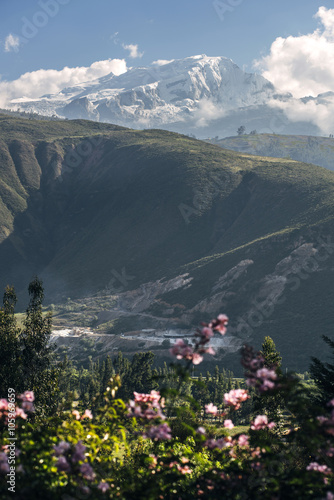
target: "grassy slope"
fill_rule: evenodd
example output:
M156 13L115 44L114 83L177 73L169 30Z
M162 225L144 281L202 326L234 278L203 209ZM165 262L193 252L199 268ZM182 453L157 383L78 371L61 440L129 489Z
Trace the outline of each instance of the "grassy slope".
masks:
M310 163L334 170L334 139L326 137L315 137L291 135L265 134L245 134L245 135L234 137L229 137L222 139L214 139L208 141L221 147L240 152L263 156L285 158L290 158L294 160Z

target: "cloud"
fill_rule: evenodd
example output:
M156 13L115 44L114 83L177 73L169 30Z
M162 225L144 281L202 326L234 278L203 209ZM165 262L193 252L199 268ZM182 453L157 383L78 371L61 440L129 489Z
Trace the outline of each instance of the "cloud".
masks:
M198 108L195 109L193 113L193 117L197 127L206 127L213 120L217 119L222 118L229 113L225 110L215 102L206 98L204 98L199 101Z
M274 100L268 104L273 108L282 110L285 114L289 121L293 122L306 121L318 126L323 135L334 134L334 93L330 92L317 98L301 99L290 99L284 102Z
M298 36L290 36L286 38L279 37L272 43L269 55L265 56L261 59L254 62L256 68L261 70L263 76L272 82L278 90L292 93L294 97L314 96L334 89L334 9L329 9L321 6L314 17L320 21L321 26L312 33Z
M128 44L128 45L123 43L122 46L124 49L129 51L129 57L134 58L141 58L144 54L144 52L139 52L138 48L138 44Z
M58 93L63 88L99 78L112 72L117 76L127 71L125 59L109 59L95 62L90 67L80 67L72 68L66 67L61 70L45 70L41 69L36 71L23 74L17 80L11 81L0 81L0 106L5 107L11 100L24 97L32 99L37 98L45 94L49 94Z
M11 34L9 34L6 38L5 40L4 47L5 52L12 52L10 51L18 52L19 47L20 43L19 37L15 35Z
M154 61L153 60L152 65L156 65L161 66L168 64L174 61L176 59L166 60L161 59L159 60Z

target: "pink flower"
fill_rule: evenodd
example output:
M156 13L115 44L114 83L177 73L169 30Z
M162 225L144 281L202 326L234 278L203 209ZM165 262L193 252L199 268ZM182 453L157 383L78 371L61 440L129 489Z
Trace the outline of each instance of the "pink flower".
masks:
M97 488L103 493L104 493L109 490L110 487L108 483L104 482L100 482Z
M245 434L241 434L238 439L238 445L241 446L248 446L249 444L249 436Z
M197 433L201 435L205 435L206 433L206 431L204 427L199 427L196 431Z
M88 409L87 408L81 418L81 420L86 419L84 418L93 419L93 416L90 410Z
M330 492L327 492L326 500L334 500L334 494Z
M33 403L28 401L24 401L22 404L22 409L23 409L28 412L33 412L35 408L34 407Z
M249 397L248 393L246 390L242 389L234 389L224 395L224 403L230 406L233 406L235 410L238 410L241 406L241 402L246 401Z
M224 427L228 429L233 429L234 427L234 425L232 421L230 420L225 420L224 423Z
M20 408L18 406L15 410L17 418L18 417L22 417L20 418L25 419L27 418L27 414Z
M183 474L190 474L192 471L189 467L188 465L181 466L179 463L177 466L177 469Z
M334 399L330 400L327 404L327 406L331 406L334 407Z
M78 420L80 419L80 414L78 410L72 410L72 415L74 415L77 421Z
M254 422L251 427L252 430L257 430L264 429L268 424L268 420L266 415L260 415L255 418Z
M266 368L262 368L258 370L257 369L256 376L259 378L276 380L277 379L277 375L275 371L274 370L270 370Z
M33 391L25 391L24 393L19 396L19 398L23 400L23 401L32 402L35 400L34 393Z
M268 424L268 419L266 415L260 415L256 417L251 427L252 430L261 430L266 428L272 429L276 424L273 422L272 422Z
M196 365L200 364L203 360L203 356L201 356L201 355L197 353L193 353L192 358L192 362L195 366Z
M221 314L219 315L218 315L217 319L211 321L208 326L214 330L218 331L221 335L224 335L226 332L226 327L228 323L228 318L226 315L222 314Z
M331 473L331 469L327 466L325 465L321 465L316 462L311 462L306 468L306 470L310 471L314 471L319 472L326 475Z
M207 405L205 405L205 410L207 414L217 415L218 411L218 410L217 406L215 406L211 403Z
M8 409L8 403L7 399L0 399L0 411L7 411Z
M147 432L144 433L143 437L152 439L153 440L168 440L172 438L171 434L171 430L168 424L161 424L158 426L150 427Z

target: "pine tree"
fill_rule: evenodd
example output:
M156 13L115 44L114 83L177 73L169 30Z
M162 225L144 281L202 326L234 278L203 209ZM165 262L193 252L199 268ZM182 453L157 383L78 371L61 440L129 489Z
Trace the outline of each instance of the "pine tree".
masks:
M263 341L261 354L264 358L265 367L272 369L280 370L282 361L282 358L277 350L276 346L272 338L268 336L266 336Z
M323 405L334 398L334 364L321 362L318 358L312 357L312 362L310 366L310 370L311 376L315 382L319 391L318 395L314 398L318 404ZM329 347L332 350L331 357L334 361L334 341L324 335L322 337L324 341Z
M19 334L20 336L20 330L17 326L14 313L15 307L17 300L14 288L8 286L5 291L3 298L3 307L0 311L0 397L7 397L8 392L8 388L13 388L17 391L21 391L23 387L20 375L20 358L21 354Z
M256 414L263 414L267 415L269 421L274 421L276 424L275 432L279 432L283 429L284 423L283 410L284 412L284 401L282 397L279 393L273 395L265 393L259 395L254 393L253 404L253 409ZM263 341L261 353L264 358L264 364L266 368L275 370L278 375L281 371L282 358L277 350L275 343L271 337L267 336Z
M57 404L58 382L60 366L56 366L54 363L55 358L54 349L50 344L50 340L52 324L52 317L50 312L43 318L42 304L44 297L44 293L42 282L36 277L29 285L28 290L30 298L30 302L26 312L26 317L24 321L24 328L20 336L20 341L22 352L22 372L24 383L24 389L34 391L36 396L36 404L42 414L53 412Z

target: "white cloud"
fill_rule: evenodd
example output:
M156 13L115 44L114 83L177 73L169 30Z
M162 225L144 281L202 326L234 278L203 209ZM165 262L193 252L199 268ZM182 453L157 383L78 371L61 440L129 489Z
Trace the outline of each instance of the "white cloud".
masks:
M327 92L334 92L334 9L328 9L322 6L318 10L314 17L319 20L320 26L313 32L305 35L293 36L285 38L279 37L272 43L269 55L265 56L260 60L254 62L255 67L261 70L262 75L273 83L279 91L291 93L295 98L283 101L271 101L270 106L283 110L288 119L295 122L300 121L308 121L318 126L324 134L333 133L334 129L334 93L315 99L299 99L310 96L314 97Z
M213 101L206 98L202 98L199 102L198 108L195 109L193 113L193 117L195 121L197 127L205 127L213 120L217 119L222 118L227 115L227 111L223 109L223 107L218 105Z
M129 57L134 58L140 58L143 56L144 52L139 52L138 48L138 44L124 44L123 42L122 46L124 49L129 51Z
M321 6L314 17L320 20L321 26L312 33L298 36L290 36L286 38L279 37L272 43L269 55L254 63L255 67L261 70L263 76L272 82L280 91L291 92L294 97L314 96L334 89L334 9L329 9Z
M20 41L18 36L11 34L9 34L6 38L5 40L4 47L5 52L10 52L12 51L17 52L19 49Z
M36 71L23 74L17 80L11 81L0 81L0 106L5 107L11 100L24 97L33 99L41 96L45 94L51 94L59 92L63 88L99 78L113 72L116 76L125 73L127 69L125 60L117 59L110 59L94 62L90 67L80 67L72 68L66 67L61 70L45 70L41 69Z
M154 61L153 60L152 65L156 65L161 66L168 64L174 61L174 59L168 60L159 59L159 60Z

